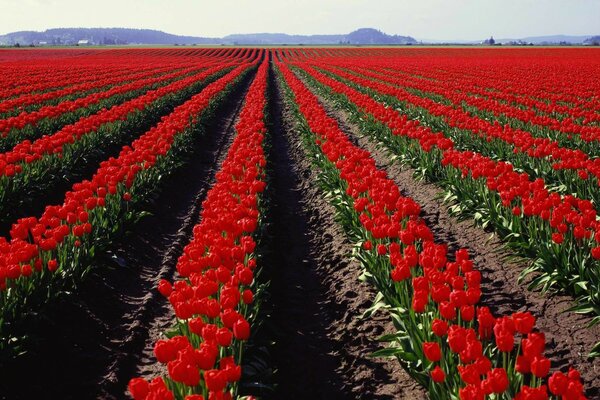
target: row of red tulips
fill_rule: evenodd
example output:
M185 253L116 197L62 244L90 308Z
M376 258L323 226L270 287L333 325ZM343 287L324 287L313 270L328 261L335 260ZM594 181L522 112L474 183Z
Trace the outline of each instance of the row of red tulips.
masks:
M406 79L419 78L444 86L451 85L461 92L498 100L507 104L513 104L518 108L530 109L540 115L553 115L571 117L581 122L588 116L595 120L600 109L600 102L595 94L600 90L600 86L594 78L598 73L597 55L593 51L577 50L526 51L515 49L511 49L500 55L484 51L467 54L458 50L435 51L435 55L428 57L425 51L420 51L417 58L412 57L405 51L383 51L371 56L363 51L348 52L332 62L352 60L355 64L367 63L381 66L391 73L402 73ZM569 72L576 69L581 72L576 78ZM323 53L311 57L322 58ZM445 57L444 53L452 53L450 57Z
M550 360L544 356L544 334L535 330L535 318L527 312L498 317L492 315L489 309L478 304L481 294L480 275L465 249L448 255L447 245L435 243L432 232L419 217L420 206L411 199L402 196L397 186L375 164L369 153L356 147L333 119L329 117L317 99L285 65L277 63L289 91L288 95L292 108L296 102L297 118L306 137L307 149L320 170L322 182L332 197L345 225L362 244L357 255L386 302L391 308L398 334L389 338L396 347L384 353L398 357L413 376L429 390L430 397L436 399L482 399L488 396L492 398L545 399L551 394L563 399L583 399L583 388L577 371L572 369L569 373L555 372L550 377Z
M504 137L516 136L521 145L530 153L538 157L547 157L552 155L555 160L564 161L560 164L567 165L569 160L575 160L578 164L587 162L590 156L597 155L598 150L593 142L597 141L600 136L600 126L584 126L576 123L571 119L566 118L556 122L571 128L565 128L538 121L536 115L516 117L505 110L507 105L500 103L496 105L487 103L485 99L480 96L470 99L464 99L470 95L458 92L454 87L446 88L442 85L438 85L426 80L422 82L412 83L405 76L394 73L382 68L375 69L351 68L364 76L396 86L407 92L422 98L417 106L433 110L430 113L437 115L454 114L454 120L466 119L465 123L471 123L467 120L478 120L479 124L475 130L487 131L502 128ZM526 111L517 108L520 112L534 114L531 110Z
M143 71L153 67L158 67L171 63L178 65L185 62L181 54L159 51L153 49L149 51L111 51L79 57L67 51L66 56L72 55L67 63L61 57L37 58L30 60L19 59L13 62L3 62L3 70L7 73L0 77L0 101L27 95L38 93L50 92L103 77L111 73L118 73L128 66L137 66L138 71ZM222 59L229 53L229 49L219 49L211 55L207 51L196 59L201 62L207 57L214 58L218 57Z
M157 360L167 366L168 376L156 378L149 382L141 378L133 378L129 384L129 391L135 400L161 399L166 400L217 400L237 397L237 384L241 376L241 366L244 343L250 336L250 321L255 315L253 285L256 264L254 236L260 223L260 198L265 186L265 168L266 162L263 145L266 132L265 117L267 77L269 62L263 61L247 94L235 128L236 135L216 177L216 181L202 204L201 222L193 228L194 235L177 262L178 279L173 283L164 280L160 282L158 289L170 302L177 318L175 329L163 340L157 341L154 350Z
M578 198L589 200L596 204L600 201L600 197L596 188L600 171L599 159L593 159L581 149L573 149L562 147L555 141L545 138L534 137L528 132L501 125L497 122L493 123L450 106L409 94L396 87L379 82L375 82L343 72L338 75L355 83L360 83L362 87L375 90L372 94L383 94L389 96L383 100L394 106L398 106L413 118L424 116L422 123L429 122L429 126L440 131L453 140L457 149L473 151L494 159L499 159L509 162L518 169L525 171L532 179L543 178L547 186L565 188L564 192L575 194ZM406 102L407 106L402 106L399 102ZM378 77L387 82L388 78Z
M193 138L203 133L201 121L212 114L214 108L253 65L242 59L240 65L224 76L205 87L202 91L180 106L128 146L124 146L118 157L104 161L91 179L74 184L72 190L66 193L64 204L55 206L47 206L41 217L22 218L12 225L10 240L0 237L0 308L3 314L0 321L4 324L34 310L36 306L47 301L62 287L70 282L76 282L89 269L89 259L97 249L105 247L128 219L136 218L135 205L145 200L147 196L158 188L161 180L176 168ZM10 332L2 332L3 341L10 343Z
M12 221L18 207L28 205L40 200L46 191L55 190L56 183L77 181L81 174L101 161L121 146L130 142L160 120L162 116L171 112L177 105L181 104L213 80L226 73L233 65L224 63L215 67L201 68L199 72L152 90L132 100L122 103L111 108L81 119L72 125L68 125L54 134L47 135L33 142L26 140L16 145L12 151L0 154L0 221Z
M17 131L27 126L35 127L41 120L52 118L58 118L64 114L71 113L79 109L83 109L100 102L111 97L129 92L135 92L141 89L173 79L195 71L199 67L193 66L182 70L165 74L157 74L153 71L138 74L135 78L129 79L124 81L122 77L109 78L106 83L110 82L111 87L107 90L92 93L84 97L72 100L61 102L58 104L45 106L35 111L29 112L23 112L16 116L0 120L0 131L3 137L7 137L13 130Z
M472 151L462 151L454 148L454 142L443 134L424 126L421 122L384 105L370 96L350 87L346 84L309 68L308 72L312 78L339 94L343 94L350 108L358 106L358 113L373 117L373 123L363 120L367 125L364 130L384 142L391 151L418 168L433 181L440 182L454 197L454 210L472 216L478 215L479 222L493 227L523 255L535 258L536 262L526 273L536 270L542 273L531 284L546 287L558 285L579 297L584 305L580 310L600 314L600 274L596 261L600 256L597 215L592 202L569 195L560 195L549 190L541 177L532 181L527 173L519 172L509 163L495 160Z
M37 93L57 90L72 85L87 82L93 79L98 69L98 62L90 62L88 59L81 59L77 62L68 64L60 63L45 63L21 61L18 65L4 65L3 68L7 73L0 78L3 87L0 90L0 100L4 101L22 96L27 96L32 93ZM113 73L123 70L123 65L117 62L108 62L102 66L106 66L106 72ZM102 72L99 77L103 77Z
M431 110L437 116L441 116L447 121L451 127L457 127L487 138L493 138L497 137L507 140L514 152L523 151L529 156L537 158L538 152L532 151L530 155L526 150L530 150L528 144L522 145L518 138L524 137L524 142L527 143L528 135L524 132L509 131L506 135L502 134L502 129L498 128L495 132L491 129L487 130L485 126L486 122L464 115L453 115L452 108L437 104L437 108L427 100L423 99L425 104L418 103L420 98L415 98L410 98L409 102L423 105L424 110ZM579 225L575 225L581 214L592 206L589 201L584 201L580 209L577 202L573 208L567 208L571 214L565 219L572 224L571 229L583 229L588 232L584 235L588 237L594 236L597 226L593 215L590 221L584 221ZM378 83L349 74L340 72L337 75L350 81L372 89L376 89L378 93L389 95L401 100L405 100L394 87ZM446 134L446 132L434 133L432 129L424 127L424 132L419 135L427 137L432 134L439 138L439 147L444 150L454 149L456 145L450 134ZM520 193L515 190L505 196L509 203L516 197L520 197L526 200L530 198L547 198L551 195L545 188L544 181L536 181L536 186L546 191L541 195L534 194L530 197L526 191ZM363 95L351 88L346 88L345 94L349 94L368 102L370 106L380 108L384 106L370 97ZM314 70L309 70L312 76L319 78L324 82L335 85L337 89L344 89L345 85L323 75ZM530 180L528 174L519 174L519 180ZM570 202L570 196L561 197L561 204ZM408 119L404 117L404 123L409 123ZM554 164L552 169L559 169ZM555 224L563 223L562 219ZM560 154L556 154L556 158L560 158ZM536 214L542 213L540 209ZM397 126L397 130L403 126ZM399 119L403 116L398 114ZM427 109L425 103L429 106ZM430 142L427 147L431 146Z
M133 99L83 118L72 124L66 126L57 132L40 138L34 141L26 140L21 142L9 151L0 154L0 176L11 177L23 173L24 166L34 163L49 154L59 154L63 152L65 145L72 144L80 140L83 136L94 132L104 124L125 120L131 113L142 110L165 95L182 90L196 82L201 81L223 68L227 67L226 63L211 67L208 65L186 71L188 76L182 76L176 73L164 77L164 86L149 90L142 95ZM171 83L170 79L181 78Z
M478 115L474 111L468 112L457 106L458 103L446 102L448 97L439 97L434 99L414 94L398 86L403 85L403 79L377 73L372 73L361 71L360 75L350 74L340 71L334 71L345 78L375 90L379 93L389 95L413 107L418 107L433 116L439 117L447 124L447 129L454 128L466 130L479 137L486 142L506 143L515 154L521 153L533 158L542 160L548 163L547 169L551 171L570 170L579 173L577 177L584 181L591 175L600 177L600 164L597 159L592 158L598 151L595 145L585 143L589 138L582 131L581 136L582 140L562 138L552 139L542 134L533 134L527 130L514 128L508 123ZM469 146L469 141L463 145Z
M132 65L125 67L108 69L91 76L85 82L68 84L57 90L51 90L43 92L37 92L30 93L0 102L0 115L3 119L23 113L37 110L44 106L50 105L54 105L61 101L72 100L83 97L93 93L109 89L113 86L147 77L149 72L157 76L171 72L175 72L192 66L189 62L183 63L178 64L174 63L170 64L167 63L140 68L136 68Z
M422 86L429 87L429 91L434 93L441 89L460 101L477 108L500 113L520 121L546 127L559 131L576 133L582 125L587 125L591 122L596 122L599 115L595 110L587 108L585 104L580 107L574 107L566 102L566 98L571 98L571 94L565 94L565 98L560 97L560 93L554 96L554 101L550 102L546 99L527 96L518 96L511 87L491 88L494 79L489 79L471 76L466 74L450 73L440 71L436 73L429 72L424 74L416 69L406 70L400 65L392 63L365 66L363 60L363 65L372 71L384 71L397 77L401 75L404 80L403 87L417 89ZM514 81L514 77L507 73L505 78Z
M452 87L459 93L470 94L469 99L480 97L511 107L507 111L520 114L519 109L528 112L534 118L547 116L552 118L544 120L543 125L554 125L557 130L561 125L556 123L556 119L570 118L583 125L599 121L600 101L592 94L600 88L593 80L594 70L594 65L588 65L588 75L581 76L575 86L568 75L556 71L552 77L552 86L547 88L548 76L545 72L533 71L523 74L524 70L516 71L511 69L500 71L465 71L464 67L446 71L412 68L406 69L404 65L390 63L386 65L389 70L401 69L405 71L407 76L423 78L440 84L445 87ZM522 81L528 81L524 88L520 86ZM535 91L527 92L531 87L535 87ZM508 87L505 82L513 82ZM573 92L574 87L578 88Z

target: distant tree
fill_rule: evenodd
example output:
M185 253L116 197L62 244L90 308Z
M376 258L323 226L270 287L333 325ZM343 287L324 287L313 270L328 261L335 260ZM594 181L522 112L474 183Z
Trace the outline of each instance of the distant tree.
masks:
M19 42L15 43L14 47L18 48L21 47L19 43L17 43Z

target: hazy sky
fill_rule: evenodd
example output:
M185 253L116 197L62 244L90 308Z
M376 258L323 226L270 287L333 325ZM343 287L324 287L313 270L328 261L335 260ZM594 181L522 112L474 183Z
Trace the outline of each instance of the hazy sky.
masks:
M570 34L577 35L600 34L600 0L306 0L302 1L282 0L16 0L0 0L0 34L21 30L42 30L55 27L124 27L160 29L170 33L212 37L235 33L282 32L295 34L334 33L347 33L360 27L371 27L380 29L387 33L408 35L423 39L480 39L492 35L499 39L551 34Z

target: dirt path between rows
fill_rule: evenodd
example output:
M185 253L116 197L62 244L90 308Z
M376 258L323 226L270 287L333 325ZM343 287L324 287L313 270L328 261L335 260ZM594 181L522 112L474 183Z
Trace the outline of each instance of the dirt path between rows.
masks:
M596 342L600 341L600 324L589 328L590 317L564 311L574 305L573 299L567 296L534 292L528 290L517 282L520 273L526 266L525 261L513 261L515 257L503 247L499 239L468 221L459 221L450 215L446 206L438 199L441 189L433 184L417 181L413 178L414 171L391 161L391 154L380 148L367 137L362 135L358 127L350 123L348 114L337 109L325 99L319 95L320 101L330 116L338 120L340 126L358 146L370 152L378 167L385 170L390 178L397 184L404 196L411 197L422 206L421 216L435 235L436 241L447 243L451 251L461 248L468 248L476 267L482 272L482 304L489 306L495 315L504 315L517 311L531 311L537 318L537 327L546 334L547 347L546 354L552 361L552 367L566 371L571 364L581 372L589 398L600 398L600 358L591 361L586 356Z
M393 359L370 359L369 354L381 347L376 338L394 330L386 315L379 314L369 319L360 319L361 315L372 303L376 292L368 285L357 280L362 271L357 261L350 261L351 245L334 218L335 211L324 199L316 184L316 177L301 146L299 135L292 122L293 118L285 107L281 90L271 76L271 106L273 120L271 160L274 170L269 191L272 203L270 231L274 238L272 250L265 263L271 283L269 304L272 308L271 318L266 322L266 335L272 334L276 344L273 349L276 391L271 398L276 399L425 399L424 392Z
M184 245L189 242L193 226L198 222L201 204L233 138L233 126L254 73L250 73L218 109L216 117L206 126L206 135L199 140L187 165L165 180L160 193L147 208L153 214L133 226L129 234L116 241L104 259L98 262L99 266L80 287L77 293L49 306L39 324L31 328L41 339L32 351L5 368L0 386L0 398L14 400L38 398L61 399L126 399L126 386L130 378L136 376L154 376L161 372L153 357L152 349L155 341L173 322L173 316L167 301L157 292L156 287L160 278L173 278L177 259Z

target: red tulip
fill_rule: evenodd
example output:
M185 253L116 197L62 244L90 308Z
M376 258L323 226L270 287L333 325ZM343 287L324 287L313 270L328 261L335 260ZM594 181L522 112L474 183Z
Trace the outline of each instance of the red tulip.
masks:
M204 378L208 389L213 392L218 392L223 390L227 384L227 377L225 373L221 371L213 369L214 370L209 370L204 373Z
M245 319L241 318L236 322L234 323L233 327L233 331L234 335L237 340L246 340L249 338L250 334L250 325Z
M531 371L536 377L540 378L544 378L549 374L550 366L550 360L544 357L535 356L531 362Z
M504 392L508 389L509 383L508 376L505 369L501 368L495 368L488 373L488 378L491 383L492 388L494 393L498 393L499 394Z
M130 393L135 400L144 400L150 391L149 384L147 381L141 378L134 378L130 380L128 385L128 389Z
M444 382L446 376L444 372L440 367L441 366L437 366L430 372L431 377L434 382L440 383Z
M435 342L424 342L423 345L423 350L425 355L428 360L432 362L436 362L440 361L441 357L441 350L439 344Z
M172 286L170 282L164 279L161 279L158 285L158 291L165 297L169 297L173 290Z
M548 386L550 390L553 394L562 396L566 392L569 380L567 376L561 372L557 371L552 374L548 381Z
M58 263L56 259L52 259L48 261L47 266L49 271L51 272L55 272L58 268Z
M435 335L439 337L442 337L447 334L448 328L448 323L442 320L436 319L434 319L432 323L432 330Z

